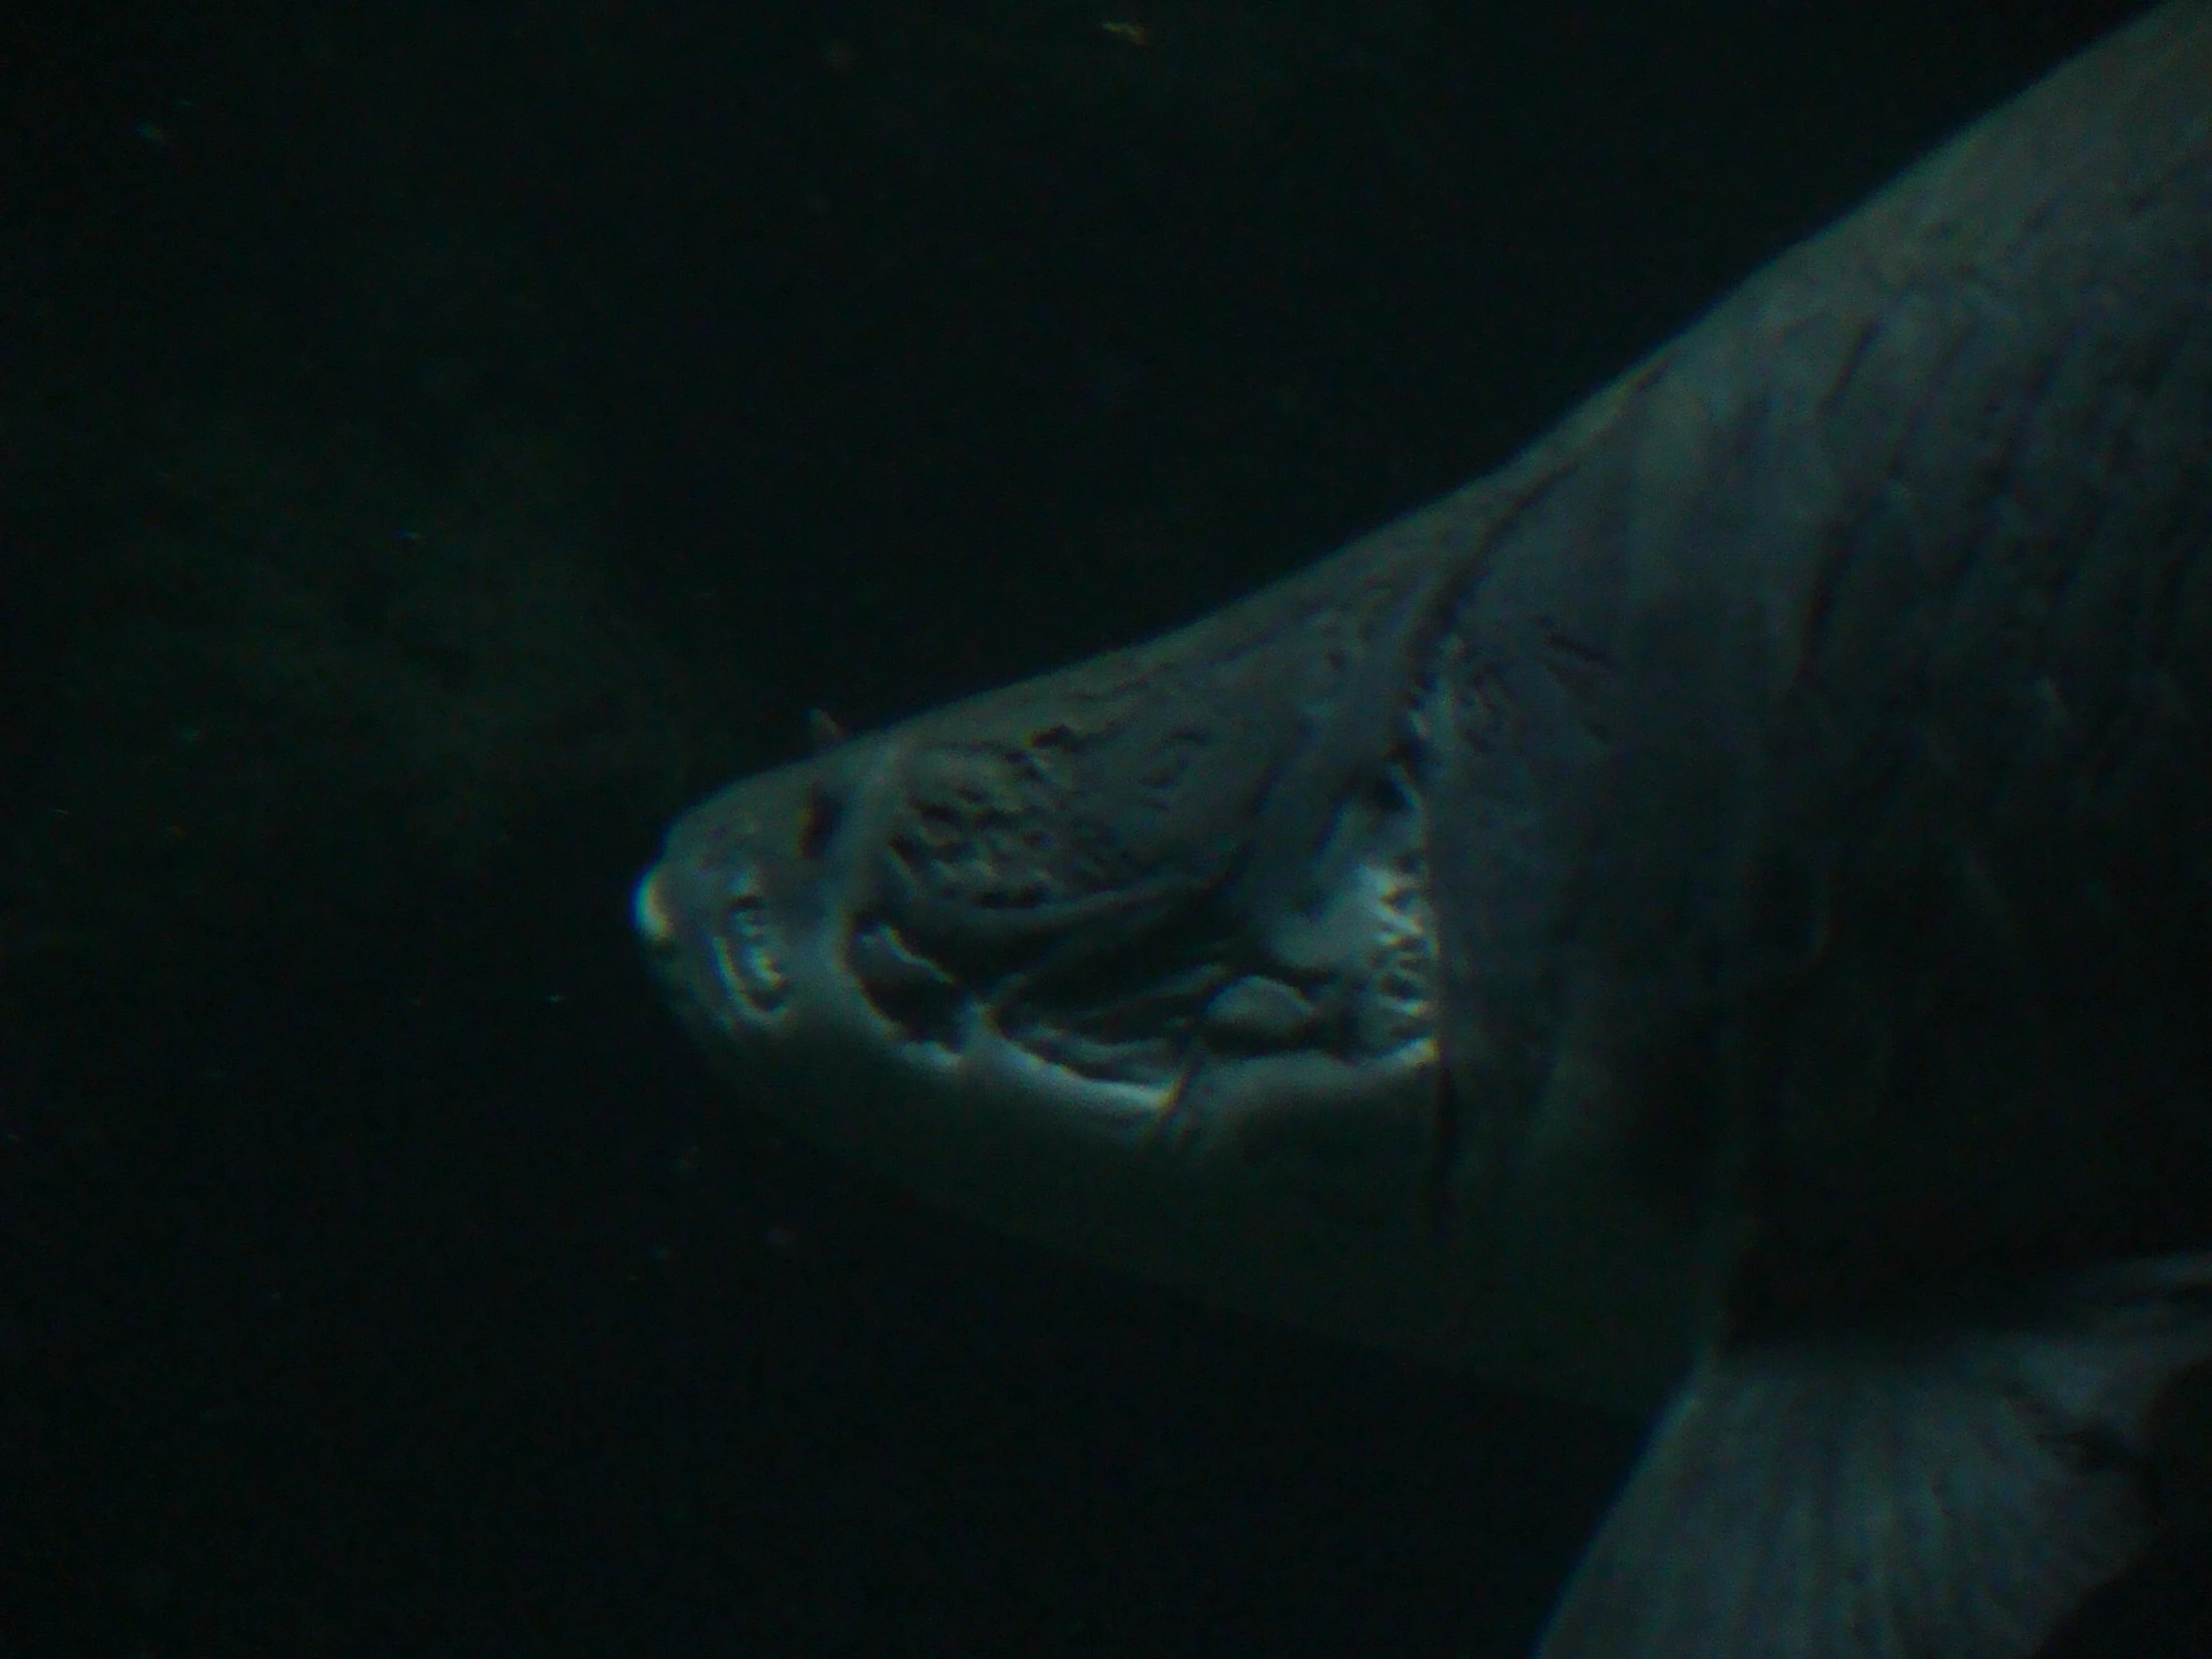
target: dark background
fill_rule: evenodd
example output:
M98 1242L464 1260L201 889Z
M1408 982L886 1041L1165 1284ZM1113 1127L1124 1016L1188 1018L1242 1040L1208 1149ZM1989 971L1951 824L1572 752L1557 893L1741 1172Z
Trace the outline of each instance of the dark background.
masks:
M1635 1428L1219 1317L981 1237L815 1159L711 1086L653 999L626 935L625 891L671 812L728 776L796 753L812 706L861 726L1182 620L1496 461L1759 264L2135 5L1336 0L766 4L86 0L0 21L0 1655L1509 1655L1521 1652L1632 1447Z

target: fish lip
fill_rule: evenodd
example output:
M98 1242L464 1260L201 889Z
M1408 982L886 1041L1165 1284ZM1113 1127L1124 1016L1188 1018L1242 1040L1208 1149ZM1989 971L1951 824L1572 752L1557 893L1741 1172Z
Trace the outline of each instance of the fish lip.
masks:
M726 1057L788 1073L816 1066L902 1076L935 1095L968 1087L1031 1092L1040 1102L1124 1121L1137 1110L1185 1130L1201 1097L1238 1118L1246 1091L1231 1079L1268 1071L1262 1056L1193 1029L1174 1039L1187 1051L1181 1063L1146 1062L1133 1038L1123 1065L1111 1033L1082 1029L1078 1012L1032 994L1053 972L1130 945L1209 896L1213 886L1175 874L1076 900L1014 922L935 899L890 850L904 745L856 745L830 779L798 772L750 798L726 798L681 822L631 894L632 923L652 965L698 1036L734 1051ZM1425 917L1404 911L1403 827L1361 848L1340 901L1312 914L1285 912L1265 926L1264 956L1288 963L1286 983L1298 982L1298 968L1337 965L1357 970L1382 1023L1344 1058L1351 1071L1394 1077L1431 1038L1427 1000L1382 984L1375 944L1407 932L1426 938ZM1107 945L1070 951L1079 935L984 984L952 963L963 942L1003 945L1029 931L1051 934L1112 921ZM777 833L802 792L809 806L833 792L839 820L814 847L795 852ZM902 977L933 993L922 1018L897 1003ZM1266 1047L1277 1064L1302 1046L1287 1032ZM1190 1091L1202 1071L1209 1086Z
M632 925L682 1020L732 1075L839 1081L849 1091L907 1094L907 1109L969 1119L979 1098L1010 1118L1021 1110L1058 1120L1054 1131L1233 1151L1313 1121L1311 1111L1271 1112L1268 1098L1284 1086L1303 1096L1322 1072L1340 1066L1342 1092L1365 1099L1420 1091L1434 1064L1431 924L1425 909L1418 794L1407 786L1390 804L1346 813L1324 840L1333 878L1327 902L1215 917L1225 952L1294 986L1317 974L1341 980L1351 1001L1273 1035L1204 1018L1211 991L1158 1033L1086 1023L1080 986L1042 995L1072 970L1095 968L1220 900L1219 872L1174 868L1015 914L960 902L910 865L896 843L922 739L896 731L853 741L831 757L754 777L701 805L672 827L660 860L640 877L631 896ZM1140 972L1113 993L1153 1001L1167 1019L1176 996ZM1182 969L1173 953L1153 965L1171 977ZM1001 959L979 970L973 952Z
M853 903L779 904L778 870L721 842L712 856L678 831L658 862L640 876L630 896L633 928L680 1021L733 1076L835 1079L874 1091L896 1081L938 1106L977 1091L1008 1101L1018 1096L1066 1110L1065 1129L1087 1122L1118 1140L1165 1120L1176 1088L1101 1081L1034 1053L999 1026L994 1007L965 989L944 1033L920 1036L887 1010L856 963Z

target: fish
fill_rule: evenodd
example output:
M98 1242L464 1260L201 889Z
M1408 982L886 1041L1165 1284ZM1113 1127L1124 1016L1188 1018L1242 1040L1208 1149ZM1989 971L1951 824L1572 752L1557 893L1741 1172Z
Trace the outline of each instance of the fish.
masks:
M2168 1435L2212 1366L2212 3L2174 0L2094 45L1767 267L1501 467L1268 588L1162 637L901 721L737 783L683 815L633 897L644 952L709 1058L795 1131L984 1223L1255 1315L1460 1366L1515 1386L1645 1414L1649 1436L1540 1638L1543 1659L2025 1659L2174 1534Z

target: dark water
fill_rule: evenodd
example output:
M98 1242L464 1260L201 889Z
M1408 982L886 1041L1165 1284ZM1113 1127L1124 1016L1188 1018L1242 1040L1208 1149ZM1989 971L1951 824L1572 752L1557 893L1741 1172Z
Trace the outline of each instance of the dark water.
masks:
M812 706L859 726L1182 619L1494 461L1796 235L1834 215L1944 132L2135 8L2125 4L1428 4L1391 0L1086 7L1045 0L751 6L573 0L345 5L92 0L0 21L0 1655L527 1654L1446 1656L1520 1653L1632 1446L1634 1428L1232 1322L972 1234L818 1162L711 1087L655 1004L625 934L624 893L670 812L722 778L796 752ZM2117 1607L2114 1627L2166 1628L2172 1585Z

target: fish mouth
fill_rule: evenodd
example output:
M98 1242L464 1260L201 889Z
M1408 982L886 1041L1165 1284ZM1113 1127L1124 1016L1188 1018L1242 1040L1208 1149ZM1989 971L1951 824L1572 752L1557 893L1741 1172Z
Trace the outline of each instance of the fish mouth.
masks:
M1398 1215L1433 1178L1437 1054L1423 822L1409 779L1367 791L1341 814L1296 901L1255 904L1234 857L1084 884L1035 878L988 842L991 813L950 809L927 764L890 736L847 745L831 759L761 776L705 804L673 830L665 858L638 883L632 906L635 930L689 1023L725 1068L749 1082L801 1080L815 1105L805 1126L870 1154L892 1111L1017 1138L1077 1139L1134 1157L1300 1167L1338 1211ZM835 1133L838 1111L868 1120Z

